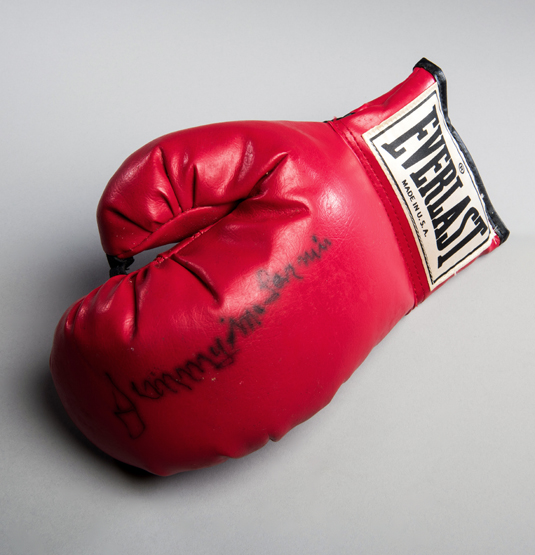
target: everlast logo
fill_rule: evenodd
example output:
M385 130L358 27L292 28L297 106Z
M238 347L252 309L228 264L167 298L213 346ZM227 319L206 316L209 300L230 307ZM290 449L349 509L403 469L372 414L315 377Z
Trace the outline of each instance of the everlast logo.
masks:
M366 133L364 137L388 175L408 215L421 249L431 288L437 285L470 261L490 243L490 228L486 213L472 176L456 143L443 117L435 87L432 93L428 90L409 107L375 128Z

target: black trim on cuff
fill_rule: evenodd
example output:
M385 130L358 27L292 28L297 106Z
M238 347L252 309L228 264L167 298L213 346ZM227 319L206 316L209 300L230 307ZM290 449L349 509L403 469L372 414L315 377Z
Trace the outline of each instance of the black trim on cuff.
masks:
M501 243L506 241L510 233L493 207L475 163L464 143L450 121L448 113L447 98L447 83L446 78L442 70L438 66L423 57L413 68L422 68L434 77L438 85L440 99L445 120L452 135L458 144L474 177L477 186L484 205L495 232L499 238Z

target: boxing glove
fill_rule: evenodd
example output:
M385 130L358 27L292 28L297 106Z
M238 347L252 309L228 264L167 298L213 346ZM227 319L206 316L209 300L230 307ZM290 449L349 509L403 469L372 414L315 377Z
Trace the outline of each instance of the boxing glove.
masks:
M67 309L56 330L49 364L57 391L71 419L92 442L115 458L163 476L210 465L247 454L263 446L269 439L276 440L324 407L372 349L402 317L458 271L505 240L509 234L492 207L475 165L447 116L445 77L439 68L423 58L405 81L388 93L341 118L326 122L241 122L210 125L173 133L151 142L128 158L108 183L98 207L97 216L102 244L112 267L110 280ZM146 266L126 274L135 254L166 245L172 245Z

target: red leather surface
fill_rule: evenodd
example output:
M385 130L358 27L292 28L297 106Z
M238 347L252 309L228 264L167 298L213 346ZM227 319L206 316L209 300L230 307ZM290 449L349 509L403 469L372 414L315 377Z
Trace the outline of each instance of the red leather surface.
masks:
M354 111L352 115L342 120L334 120L332 124L355 152L367 171L370 180L374 185L386 211L397 238L399 247L404 256L414 289L416 303L420 303L429 295L430 291L424 269L422 265L414 237L394 191L376 159L361 136L367 131L393 115L427 88L434 84L433 76L421 68L416 68L408 79L388 93Z
M429 293L411 236L377 166L358 150L364 149L358 135L421 93L434 79L420 68L404 84L345 119L330 123L244 122L212 125L174 133L153 141L128 158L107 186L97 212L104 252L124 259L151 247L174 244L143 269L112 278L68 309L57 328L50 360L56 388L71 418L90 440L115 458L162 475L219 463L229 457L241 457L282 435L320 410L396 322Z

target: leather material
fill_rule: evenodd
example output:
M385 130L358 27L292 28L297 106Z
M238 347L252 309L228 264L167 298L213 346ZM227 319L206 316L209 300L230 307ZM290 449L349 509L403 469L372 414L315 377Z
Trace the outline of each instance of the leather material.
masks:
M151 142L128 158L109 182L98 207L98 222L104 252L115 260L125 260L146 249L172 244L171 248L144 267L127 275L116 275L68 309L57 326L50 363L58 393L73 421L91 441L115 458L163 476L247 455L270 440L276 440L325 406L340 387L395 324L430 293L414 239L400 205L382 171L362 139L363 132L406 105L436 81L431 73L418 67L406 81L381 98L334 122L241 122L210 125L171 134ZM497 236L489 250L500 244Z

